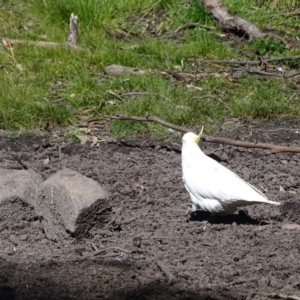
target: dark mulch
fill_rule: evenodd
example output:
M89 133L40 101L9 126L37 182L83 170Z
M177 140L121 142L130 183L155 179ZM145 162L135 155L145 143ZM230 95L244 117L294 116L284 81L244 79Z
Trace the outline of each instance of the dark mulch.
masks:
M24 207L23 213L17 216L13 214L9 220L0 220L0 299L196 299L266 299L271 294L300 295L300 230L282 228L285 223L300 223L299 187L300 183L300 154L286 154L267 155L264 150L247 149L209 144L202 145L204 151L212 156L266 193L270 199L282 202L280 207L261 205L245 208L249 218L244 213L213 220L205 224L201 221L208 216L204 213L197 213L191 220L184 215L189 203L189 196L184 189L181 178L181 156L176 149L180 149L180 140L168 147L153 147L139 146L139 139L132 148L124 144L101 144L97 149L74 142L62 148L60 158L57 144L50 143L48 137L31 134L18 138L17 142L2 135L0 142L0 167L12 169L30 168L42 175L44 179L63 167L71 168L97 181L110 192L113 210L110 222L103 227L91 229L90 236L82 240L68 239L62 242L54 243L46 239L38 220L31 209ZM296 132L300 122L290 121L280 124L264 124L242 125L234 134L242 139L299 145L299 137ZM91 255L97 249L108 249L96 256ZM51 158L49 164L42 163L47 157ZM233 136L225 130L222 135ZM171 282L166 278L173 275ZM160 265L166 268L165 274Z

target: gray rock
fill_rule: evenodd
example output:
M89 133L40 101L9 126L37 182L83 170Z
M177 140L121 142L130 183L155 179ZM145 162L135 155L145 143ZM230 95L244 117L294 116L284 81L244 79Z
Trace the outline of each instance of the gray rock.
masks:
M3 228L4 224L7 227L12 227L19 223L24 219L31 219L35 217L34 207L38 198L40 185L43 181L41 176L33 171L29 170L20 170L0 169L0 228Z
M35 206L39 193L39 187L42 182L42 177L38 174L31 170L20 170L0 169L0 206L4 202L10 199L19 199L27 203L32 206Z
M41 192L36 210L37 214L42 217L42 224L48 238L52 240L58 240L67 237L69 232L77 237L81 237L86 236L90 228L97 223L103 224L108 218L111 207L108 202L108 193L95 181L82 175L75 171L68 169L63 169L50 177L46 181L41 184Z

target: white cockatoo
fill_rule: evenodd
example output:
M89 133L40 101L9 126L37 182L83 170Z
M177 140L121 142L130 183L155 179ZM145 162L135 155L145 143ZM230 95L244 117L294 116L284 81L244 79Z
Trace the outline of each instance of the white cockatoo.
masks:
M191 132L184 134L182 141L182 164L183 180L186 190L189 192L193 207L188 209L187 213L195 212L198 209L211 212L213 214L230 214L235 212L238 207L263 203L275 205L280 205L281 203L269 200L263 193L231 171L216 161L204 154L198 145L203 132L203 128L198 136Z

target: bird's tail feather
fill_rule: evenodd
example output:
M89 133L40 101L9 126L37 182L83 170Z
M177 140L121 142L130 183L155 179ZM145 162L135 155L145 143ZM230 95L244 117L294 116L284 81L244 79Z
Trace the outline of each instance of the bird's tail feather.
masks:
M281 205L281 203L279 202L268 200L267 202L268 204L277 205Z

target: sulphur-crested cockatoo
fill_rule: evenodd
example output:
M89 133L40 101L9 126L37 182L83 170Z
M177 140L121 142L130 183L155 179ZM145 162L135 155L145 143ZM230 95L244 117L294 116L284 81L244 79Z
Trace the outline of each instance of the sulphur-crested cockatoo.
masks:
M182 164L183 180L186 190L189 192L192 203L192 208L189 208L187 212L190 213L199 209L213 213L229 214L235 212L238 207L243 206L264 203L275 205L280 205L280 202L271 201L260 191L253 186L242 179L237 175L216 161L204 154L198 145L203 131L203 126L199 135L190 132L185 134L182 139Z

